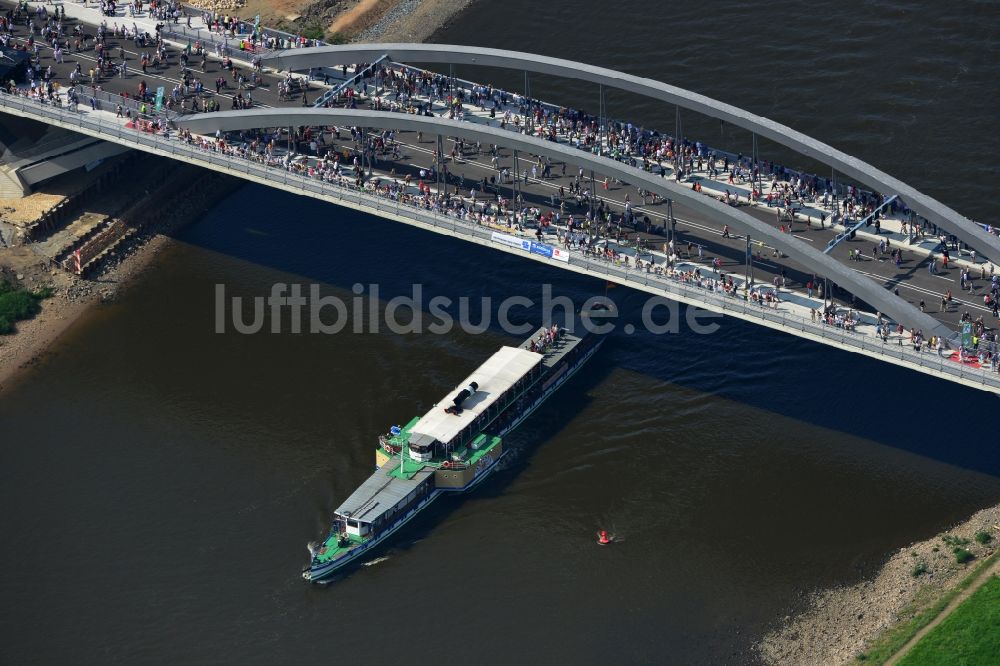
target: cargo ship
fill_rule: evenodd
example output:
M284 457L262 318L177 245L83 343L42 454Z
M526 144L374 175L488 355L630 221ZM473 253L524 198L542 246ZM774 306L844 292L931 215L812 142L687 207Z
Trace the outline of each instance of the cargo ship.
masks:
M589 360L601 345L605 337L591 331L582 318L577 318L572 329L556 325L540 328L518 347L503 346L423 416L415 417L403 426L393 426L379 438L375 454L376 470L335 511L330 532L322 544L310 544L311 561L302 574L305 580L322 583L368 554L443 494L468 492L490 475L507 453L502 438L519 425Z

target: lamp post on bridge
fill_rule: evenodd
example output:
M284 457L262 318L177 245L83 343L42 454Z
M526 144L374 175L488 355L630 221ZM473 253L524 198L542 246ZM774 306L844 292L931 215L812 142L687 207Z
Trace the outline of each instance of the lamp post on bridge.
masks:
M745 278L745 283L748 290L753 284L752 255L751 238L748 233L746 237L745 258L746 269Z
M596 223L596 208L595 204L596 194L596 184L594 171L592 168L591 173L591 188L589 200L592 222Z
M672 202L672 198L667 198L667 206L669 229L669 239L672 246L676 249L676 220L673 213Z
M437 136L435 163L437 193L440 198L441 192L441 185L443 177L443 166L444 162L443 153L443 141L442 137L439 133Z
M519 161L518 163L518 152L515 148L513 152L514 176L513 180L512 191L513 205L515 206L515 210L518 205L518 201L520 190Z

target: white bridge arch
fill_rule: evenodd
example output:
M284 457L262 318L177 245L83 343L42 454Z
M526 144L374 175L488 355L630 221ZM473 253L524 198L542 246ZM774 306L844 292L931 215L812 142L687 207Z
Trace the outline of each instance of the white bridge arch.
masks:
M569 146L488 126L428 116L358 109L312 108L270 108L195 115L176 120L178 126L200 134L261 128L303 126L319 127L332 125L370 127L456 136L565 160L591 168L603 175L613 176L698 210L776 248L793 259L828 278L907 327L915 327L948 338L952 333L946 325L838 261L788 234L783 233L746 213L666 179L605 157L596 156Z
M373 43L314 47L279 51L262 58L264 64L280 69L301 70L317 67L369 62L385 57L394 62L463 64L512 69L586 81L627 91L673 104L741 127L830 166L845 175L884 194L896 194L909 208L977 250L996 264L1000 264L1000 239L958 212L871 165L782 124L697 93L651 79L579 62L522 52L461 45L406 43Z

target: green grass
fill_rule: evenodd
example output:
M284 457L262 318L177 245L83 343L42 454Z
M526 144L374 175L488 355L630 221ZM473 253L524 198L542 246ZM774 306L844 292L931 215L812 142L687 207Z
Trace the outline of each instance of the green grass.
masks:
M899 662L901 666L916 666L946 664L996 664L1000 655L1000 578L991 575L991 578L912 648Z
M24 289L16 288L5 282L0 281L0 334L9 334L15 332L15 323L21 320L30 319L42 309L39 301L52 295L52 289L46 288L34 293Z
M975 541L980 544L984 545L989 542L990 542L992 538L991 534L985 531L978 531L975 535Z
M967 549L960 547L956 547L953 551L955 555L957 563L963 564L974 559L975 556L969 551Z
M936 599L930 596L932 592L920 596L909 606L901 611L897 623L875 639L867 651L859 656L858 660L865 663L882 664L900 650L914 635L937 617L957 594L969 587L982 571L1000 557L1000 550L984 560L956 586Z

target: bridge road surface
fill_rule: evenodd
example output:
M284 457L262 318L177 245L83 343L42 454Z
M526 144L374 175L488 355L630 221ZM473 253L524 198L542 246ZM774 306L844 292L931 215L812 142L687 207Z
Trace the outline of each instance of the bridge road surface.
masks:
M961 314L967 310L975 318L982 315L988 326L997 322L982 304L983 285L977 278L975 295L960 292L957 268L940 269L937 276L927 272L928 257L904 249L904 260L898 269L891 260L871 260L872 241L858 239L840 244L831 255L847 263L849 250L858 249L869 258L861 262L848 262L852 267L889 288L899 288L899 295L916 305L923 299L928 313L956 328ZM688 242L702 246L705 265L716 255L721 259L723 272L744 273L745 238L722 238L719 223L676 205L674 210L678 223L677 249L682 256ZM124 45L129 66L126 77L104 78L99 84L107 92L136 94L140 80L145 80L149 89L164 86L168 94L180 80L179 48L167 45L167 63L142 74L138 53L131 42L111 37L108 42L113 61L118 62L119 48ZM759 284L769 284L784 270L788 286L801 288L815 275L812 271L785 258L774 258L770 248L763 248L760 260L754 259L754 276ZM200 58L192 56L189 69L194 77L205 84L205 95L219 102L221 110L230 110L235 86L218 60L210 55L204 74L199 69ZM637 217L649 216L653 224L663 226L667 217L667 204L637 205L639 198L635 187L611 184L606 191L602 189L603 178L598 177L596 193L618 212L624 208L624 198L628 193ZM403 145L401 162L393 165L400 176L408 171L415 176L418 169L432 165L436 137L426 137L419 144L414 133L397 132L397 140ZM579 168L569 164L565 177L556 162L551 178L521 186L525 203L550 211L550 198L562 184L566 189ZM78 62L85 75L91 67L96 67L96 52L91 48L79 53L64 52L64 64L55 63L52 48L43 47L41 51L42 67L52 65L56 81L69 86L69 74ZM482 156L469 156L448 167L452 175L465 177L465 189L496 174L485 151ZM285 100L278 100L277 85L282 77L264 73L264 85L250 92L257 106L302 106L300 94ZM793 223L793 234L821 250L835 235L834 231L800 222ZM773 209L743 206L743 210L770 224L776 222ZM942 295L950 289L955 300L948 312L940 312ZM566 213L580 218L588 206L579 207L569 198ZM213 81L221 75L233 86L216 95ZM663 236L641 233L655 247L667 241ZM13 29L15 37L23 42L28 33L23 23ZM501 150L501 168L513 166L509 151ZM307 98L311 104L322 92L323 88L313 88ZM377 170L387 172L386 160L380 158L376 164ZM68 17L64 29L68 34L77 21ZM129 21L128 17L107 18L110 24ZM85 33L95 34L96 26L83 24ZM505 196L510 196L510 185L500 187ZM530 160L521 158L521 165L530 170ZM450 153L451 141L445 139L445 154ZM340 145L350 148L353 143L349 138ZM0 4L5 10L13 5L4 0ZM843 292L839 290L834 294L842 301Z

